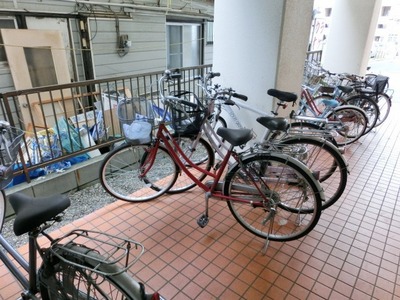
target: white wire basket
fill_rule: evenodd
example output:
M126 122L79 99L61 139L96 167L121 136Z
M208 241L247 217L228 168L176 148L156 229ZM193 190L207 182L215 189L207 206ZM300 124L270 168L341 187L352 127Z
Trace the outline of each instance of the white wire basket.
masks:
M127 142L133 144L144 144L149 143L152 139L152 132L154 124L154 114L152 106L150 101L145 98L126 98L119 101L117 110L123 133Z

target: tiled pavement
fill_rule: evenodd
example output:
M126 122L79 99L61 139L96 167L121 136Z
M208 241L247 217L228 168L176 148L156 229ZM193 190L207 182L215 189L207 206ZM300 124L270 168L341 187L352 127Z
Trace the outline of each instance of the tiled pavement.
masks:
M126 236L141 242L147 251L130 270L135 278L145 283L149 291L159 290L167 299L382 299L400 299L400 206L398 202L400 186L400 128L399 124L400 102L394 102L390 117L384 124L355 144L348 148L345 155L351 168L346 190L342 197L336 204L324 211L318 225L309 235L300 240L284 243L271 242L266 256L261 255L263 241L253 236L236 223L224 202L212 201L209 224L204 230L197 226L196 219L204 211L204 194L198 189L178 195L166 196L146 203L134 204L118 201L61 229L64 233L76 227L92 228ZM20 287L5 268L0 263L0 299L17 299ZM27 246L19 250L26 254Z

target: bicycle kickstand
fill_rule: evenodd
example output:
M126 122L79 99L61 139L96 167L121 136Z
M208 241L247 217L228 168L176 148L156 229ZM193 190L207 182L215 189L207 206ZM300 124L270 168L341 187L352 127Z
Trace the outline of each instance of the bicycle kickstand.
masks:
M205 205L206 203L205 213L199 217L199 219L197 221L198 225L202 228L203 228L208 224L209 220L208 212L209 204L209 198L211 197L211 193L207 192L205 194Z
M271 222L270 223L268 231L269 230L267 237L266 237L264 245L261 251L263 255L267 255L266 254L269 244L270 240L269 241L269 236L272 232L274 219L276 212L275 208L271 208L271 214L270 214L263 220L263 224L264 226L267 222Z

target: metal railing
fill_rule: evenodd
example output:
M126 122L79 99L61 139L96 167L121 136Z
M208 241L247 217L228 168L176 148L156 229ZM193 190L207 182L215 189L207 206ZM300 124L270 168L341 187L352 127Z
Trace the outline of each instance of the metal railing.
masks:
M320 63L321 63L322 55L322 50L317 50L315 51L308 51L306 56L306 60L309 61Z
M124 139L116 111L116 105L119 99L126 97L131 98L144 98L151 102L157 107L164 108L159 99L158 80L162 75L163 71L128 76L86 81L21 90L4 93L0 93L0 118L25 131L25 136L20 152L18 163L15 168L15 175L19 180L30 182L32 178L65 168L71 165L101 154L108 151L113 144ZM212 69L212 65L202 65L194 67L179 69L182 77L176 84L168 87L171 92L189 91L193 92L201 97L203 92L193 79L197 75L203 75ZM323 51L313 51L307 53L307 60L320 61Z
M9 122L12 126L17 127L25 131L25 137L20 151L19 160L15 168L15 177L22 176L21 180L29 182L39 175L65 168L73 164L101 154L109 150L111 145L124 139L115 106L120 98L141 98L151 102L155 107L164 108L159 98L158 81L164 71L129 76L86 81L14 91L0 94L0 118ZM178 69L182 76L179 81L168 86L169 92L191 91L201 96L202 90L193 79L197 75L203 75L212 69L211 64L194 67Z

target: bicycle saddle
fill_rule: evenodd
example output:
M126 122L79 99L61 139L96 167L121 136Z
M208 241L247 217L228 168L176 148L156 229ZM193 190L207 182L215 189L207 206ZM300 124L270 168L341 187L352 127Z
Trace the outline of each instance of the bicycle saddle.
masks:
M347 94L353 91L353 87L349 86L338 86L338 89L344 93Z
M282 101L287 102L295 102L297 99L297 95L293 93L281 91L276 89L269 89L267 92L267 94L276 98Z
M14 222L14 233L18 236L33 230L42 224L56 216L70 206L70 199L65 195L55 195L44 197L34 197L21 193L14 193L9 196L9 201L15 212L16 216Z
M276 130L281 131L285 131L288 129L289 125L286 119L281 117L261 116L256 119L259 123L270 130L274 131Z
M223 127L219 127L217 130L217 134L230 143L231 145L236 146L243 145L253 138L252 131L249 129L232 129Z

